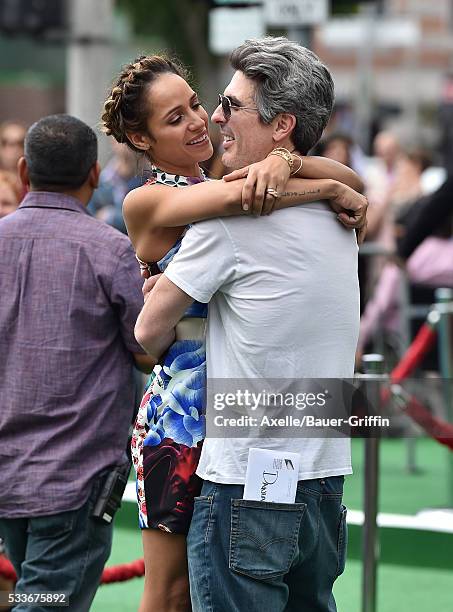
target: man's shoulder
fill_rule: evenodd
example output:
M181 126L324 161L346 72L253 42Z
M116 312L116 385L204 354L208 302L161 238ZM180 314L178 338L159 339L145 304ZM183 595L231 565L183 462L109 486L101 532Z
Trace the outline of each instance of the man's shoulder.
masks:
M20 218L18 214L18 210L15 211L0 219L0 232L3 233L8 231L13 228L20 223Z
M90 215L85 215L85 222L90 228L97 240L109 245L114 245L123 249L123 250L132 249L132 245L128 236L124 234L117 229L102 221Z
M67 239L92 243L98 247L106 247L119 253L131 247L130 238L115 228L100 220L93 216L88 212L78 212L74 214L64 212L63 222L59 225L53 227L53 235L58 238L59 233L64 234ZM9 221L9 227L12 229L18 229L28 223L26 219L20 214L23 209L19 209L1 221ZM45 209L34 209L35 216L34 219L37 229L45 227L49 219L49 211Z

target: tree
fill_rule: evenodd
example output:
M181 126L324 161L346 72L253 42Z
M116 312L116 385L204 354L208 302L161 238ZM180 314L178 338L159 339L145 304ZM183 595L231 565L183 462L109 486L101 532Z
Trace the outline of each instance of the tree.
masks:
M188 67L192 69L203 95L207 96L211 90L217 90L217 61L209 51L207 44L207 30L209 7L210 3L203 0L117 0L119 8L125 11L129 14L136 33L140 35L151 35L160 37L163 41L166 49L175 53Z
M331 0L331 14L335 16L342 15L349 15L358 13L360 8L360 4L371 3L371 2L377 5L378 11L382 12L383 8L384 0Z

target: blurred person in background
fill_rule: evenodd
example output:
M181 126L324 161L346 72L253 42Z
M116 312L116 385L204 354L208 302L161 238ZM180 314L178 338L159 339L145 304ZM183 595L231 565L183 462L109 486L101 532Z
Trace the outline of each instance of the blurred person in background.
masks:
M21 190L19 189L16 177L13 173L4 170L0 170L0 218L4 217L18 208L21 195Z
M399 239L397 245L397 252L399 257L403 260L407 260L421 243L428 237L439 233L446 237L452 237L451 227L452 228L451 220L453 213L453 175L450 175L445 181L436 191L421 198L415 203L410 213L407 217L404 229L399 231Z
M88 611L111 549L112 523L92 516L105 482L112 471L128 467L126 448L134 404L133 364L149 373L152 361L135 341L133 327L142 304L141 281L129 238L89 215L85 209L99 178L96 134L86 124L68 115L47 116L31 126L25 138L25 156L19 159L19 172L22 182L31 188L17 210L0 221L0 352L8 358L0 360L0 469L3 477L0 489L0 535L18 578L15 589L16 595L64 593L69 610ZM15 610L47 611L46 603L16 605Z
M402 147L394 163L390 182L385 190L382 190L382 196L378 206L370 205L367 235L368 239L375 239L390 249L395 249L395 225L401 215L407 214L412 204L423 195L422 173L431 165L430 155L422 147ZM374 196L370 194L370 199Z
M407 347L403 344L404 339L401 334L404 312L403 290L404 274L409 282L410 298L412 304L427 304L435 301L431 290L440 287L453 287L453 242L450 238L446 238L438 235L426 238L411 254L405 263L405 270L401 269L400 265L393 261L389 261L385 264L372 297L368 302L360 322L360 331L357 352L357 364L360 364L362 354L366 349L368 343L379 334L379 342L394 352L392 359L399 359ZM411 319L411 333L415 334L423 320ZM429 356L432 363L436 356L434 354Z
M26 130L25 125L19 121L9 120L0 124L0 169L9 171L17 175L17 164L24 151L24 141Z
M382 255L375 254L367 265L366 279L363 287L365 304L374 293L382 271L387 262L388 258L395 250L400 225L399 220L409 214L411 207L423 194L422 174L430 164L430 156L422 147L403 147L397 144L397 140L386 133L381 134L382 142L378 140L386 160L386 174L382 176L382 183L379 189L376 183L367 184L366 192L370 203L368 215L369 216L366 240L375 243L382 251Z
M126 228L123 217L122 210L123 201L127 193L145 182L144 173L151 168L146 158L142 157L140 170L136 154L125 144L119 143L111 139L113 156L101 172L99 183L88 206L88 210L98 218L126 234Z
M395 173L396 164L401 151L401 144L396 134L390 131L380 131L375 137L373 144L373 150L376 158L381 162L383 170L387 178L387 183L391 184Z
M368 169L364 179L366 192L370 204L368 213L369 217L368 221L367 238L380 243L384 246L388 246L389 240L387 234L388 226L383 224L387 216L387 210L391 197L396 174L397 163L401 153L401 145L395 134L387 131L382 131L377 134L373 143L374 160Z
M351 150L353 143L352 139L345 134L336 132L331 134L324 139L322 139L316 149L317 154L333 159L349 167L352 165L352 159Z
M22 122L14 120L9 120L0 124L0 169L12 173L16 179L17 187L20 191L20 201L26 193L26 187L22 185L19 177L17 165L20 158L23 154L24 150L24 140L26 131L26 127Z
M422 149L414 149L404 152L399 161L402 182L396 181L393 225L394 229L394 243L397 247L397 253L400 259L406 260L406 275L409 282L410 299L413 304L430 303L434 300L431 289L444 286L453 287L453 243L451 239L451 216L453 212L453 180L449 179L434 193L426 194L422 184L421 175L423 170L429 166L430 160L429 154ZM367 343L377 332L386 334L399 355L403 349L401 337L403 282L405 282L402 271L396 263L390 260L385 264L372 297L368 303L361 322L358 352L362 353ZM411 319L412 333L418 329L420 323ZM401 189L397 188L400 183Z
M314 148L313 154L320 155L337 161L353 169L360 176L364 176L365 170L365 157L362 150L352 137L344 132L332 132L320 141L320 143Z

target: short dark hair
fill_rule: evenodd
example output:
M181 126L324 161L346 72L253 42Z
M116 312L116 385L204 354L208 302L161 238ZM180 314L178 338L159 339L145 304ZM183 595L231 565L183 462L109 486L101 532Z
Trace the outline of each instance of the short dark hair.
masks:
M27 164L30 183L36 189L55 191L61 191L65 189L78 189L87 180L89 172L97 160L97 137L93 130L81 120L66 114L57 114L44 117L32 125L26 134L25 141L24 153Z

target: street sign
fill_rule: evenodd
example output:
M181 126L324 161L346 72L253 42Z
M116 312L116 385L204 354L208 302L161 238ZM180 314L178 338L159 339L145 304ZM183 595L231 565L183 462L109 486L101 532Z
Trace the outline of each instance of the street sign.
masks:
M325 22L328 16L328 0L265 0L265 21L268 26L279 27L293 27L319 24Z
M418 22L409 18L388 18L382 17L373 24L373 46L379 48L413 48L420 44L421 34ZM363 17L334 18L320 28L319 34L322 44L334 48L354 48L362 46L366 43L369 36L369 28Z
M265 26L263 9L259 7L239 8L216 8L211 10L209 14L209 46L212 53L219 55L229 54L232 50L241 44L248 38L260 38L264 36L266 31Z

